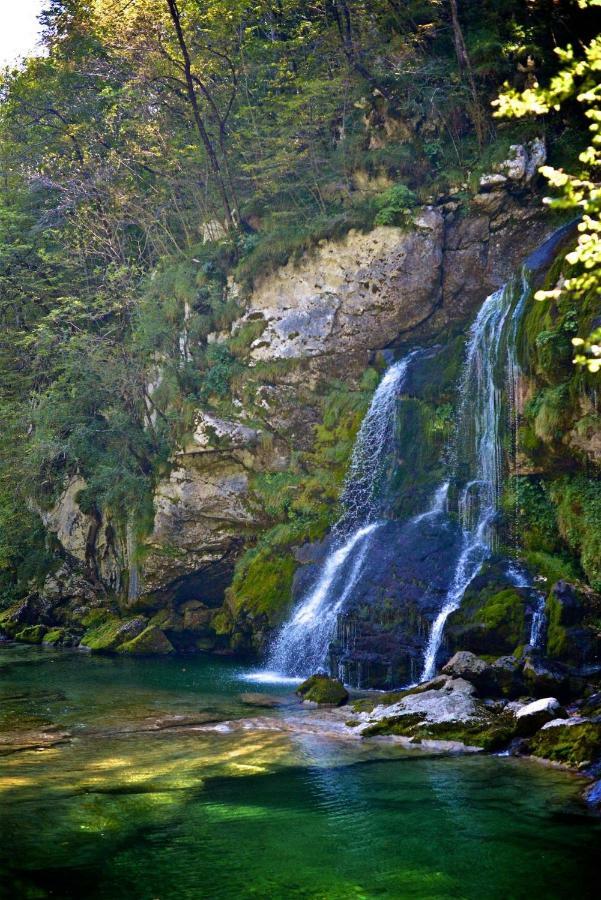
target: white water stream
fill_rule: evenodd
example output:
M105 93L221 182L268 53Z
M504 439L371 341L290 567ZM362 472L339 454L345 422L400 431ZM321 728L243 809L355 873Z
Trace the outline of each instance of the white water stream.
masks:
M338 615L355 587L368 554L372 534L381 524L382 505L386 500L386 467L394 445L396 405L411 361L420 351L414 351L388 369L375 392L369 409L358 432L342 496L343 514L333 529L334 543L319 571L317 579L278 634L271 649L267 663L269 671L284 673L289 676L309 675L325 666L330 641L335 633Z
M503 452L501 437L503 387L509 381L508 398L512 420L516 415L514 406L519 373L515 349L515 342L519 320L529 288L528 278L522 272L518 284L513 280L485 300L469 332L466 354L460 385L460 403L456 426L454 466L458 474L469 477L459 497L458 510L463 533L461 551L457 561L453 578L442 607L433 624L425 652L421 680L427 680L434 675L447 619L460 605L466 590L493 549L495 539L494 526L502 484Z

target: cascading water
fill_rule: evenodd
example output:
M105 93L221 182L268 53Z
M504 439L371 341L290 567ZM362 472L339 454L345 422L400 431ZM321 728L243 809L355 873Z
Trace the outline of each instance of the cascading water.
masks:
M421 654L424 621L433 621L423 655L422 680L434 675L447 619L460 605L467 588L496 547L496 523L509 439L514 476L517 472L517 448L515 444L521 400L517 341L519 325L531 287L531 273L547 266L572 224L562 227L528 259L518 276L486 299L470 330L459 388L460 398L448 477L436 491L429 508L406 522L393 521L394 498L387 496L394 484L391 462L394 458L397 403L411 360L421 351L415 351L388 369L378 388L358 434L342 498L343 514L333 530L331 548L315 580L272 645L266 678L277 672L300 677L325 667L332 652L331 664L346 673L352 663L358 671L373 650L373 643L366 648L359 618L341 617L354 602L371 603L376 594L369 591L369 559L375 549L389 551L382 572L395 573L394 540L407 555L403 571L406 602L419 604L413 644L404 643L400 651L410 658L410 677ZM530 645L539 647L544 638L544 598L541 594L532 618ZM420 563L436 558L434 575L420 568ZM458 525L448 513L449 499L458 512ZM414 596L417 584L423 585L421 597ZM445 598L432 609L432 597ZM388 591L385 574L378 584ZM338 646L331 647L338 628Z
M533 649L541 649L545 635L546 629L546 597L543 591L533 590L533 581L532 577L528 571L520 565L513 561L508 565L507 573L514 585L519 588L528 588L531 592L535 601L535 608L533 612L530 631L529 644Z
M495 540L494 526L502 484L503 458L501 431L503 420L503 373L515 388L507 392L512 419L519 373L515 353L515 341L520 317L529 289L529 279L524 271L503 288L486 298L469 332L466 354L460 385L460 404L457 418L453 464L456 480L465 482L457 503L462 530L462 546L451 583L442 607L433 624L424 656L422 681L433 677L446 622L450 614L459 607L466 590L493 549Z
M413 351L387 370L378 387L358 433L342 497L343 514L333 529L333 545L318 574L316 581L277 636L268 659L268 669L291 676L304 676L322 668L326 661L329 644L335 632L338 615L351 595L369 551L371 537L380 524L387 497L387 464L394 446L396 404L411 361L420 351Z

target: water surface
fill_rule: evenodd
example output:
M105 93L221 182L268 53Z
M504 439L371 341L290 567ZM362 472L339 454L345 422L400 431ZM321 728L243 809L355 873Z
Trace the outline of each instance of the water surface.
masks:
M297 708L253 709L239 699L242 691L288 694L291 688L242 682L240 667L225 659L145 660L109 658L0 644L0 735L67 735L61 744L4 753L0 758L0 868L2 897L164 900L175 898L408 898L566 898L598 896L598 859L601 829L576 802L581 782L569 774L521 761L483 757L444 758L407 753L388 743L344 740L279 727Z

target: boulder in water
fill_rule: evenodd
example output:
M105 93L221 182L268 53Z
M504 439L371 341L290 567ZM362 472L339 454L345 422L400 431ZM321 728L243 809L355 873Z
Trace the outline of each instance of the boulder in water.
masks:
M312 676L302 683L297 689L297 693L303 701L315 703L320 705L341 706L347 703L349 698L348 692L344 686L338 679L334 679L322 674L317 674Z
M136 655L166 655L174 652L174 648L162 630L155 626L150 625L136 637L119 646L118 653Z

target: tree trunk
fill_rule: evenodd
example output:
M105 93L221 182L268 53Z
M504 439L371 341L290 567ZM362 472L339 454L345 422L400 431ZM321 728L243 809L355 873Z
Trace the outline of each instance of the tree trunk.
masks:
M466 75L472 98L473 111L472 116L478 142L480 149L484 141L484 117L471 64L459 18L457 0L450 0L451 17L455 49L459 68L461 73Z
M237 227L223 177L218 157L201 115L192 72L191 59L181 24L179 11L176 0L167 0L169 11L175 30L182 57L188 99L191 107L196 128L207 153L209 164L215 178L223 206L228 230Z

